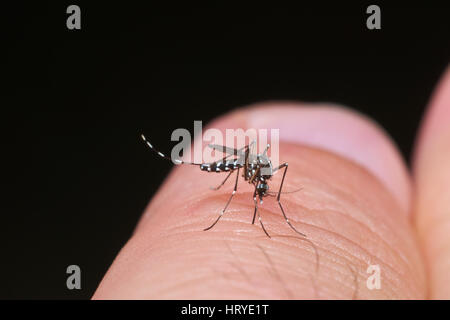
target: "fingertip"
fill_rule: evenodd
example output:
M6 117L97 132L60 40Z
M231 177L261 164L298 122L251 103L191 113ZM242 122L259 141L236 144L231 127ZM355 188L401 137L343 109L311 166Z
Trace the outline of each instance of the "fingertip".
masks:
M254 204L250 197L254 187L242 182L225 216L211 231L201 231L213 223L229 199L233 186L229 184L219 191L211 192L207 186L216 185L224 178L203 172L192 166L183 166L174 170L152 200L140 223L140 227L111 267L96 293L96 298L120 298L124 297L151 298L261 298L265 299L326 297L340 299L355 295L355 287L359 298L423 297L424 293L424 277L419 254L413 240L410 222L399 212L402 196L406 207L409 202L401 192L394 196L396 186L380 168L384 168L395 179L395 171L406 170L400 156L387 136L369 120L351 111L333 106L311 106L276 102L239 109L215 120L208 127L217 129L280 128L281 150L280 157L291 164L286 185L288 191L302 185L307 192L292 194L285 198L288 218L313 244L313 248L293 236L275 201L264 202L260 212L272 238L266 236L264 226L251 223L254 216ZM363 286L364 278L348 283L348 261L352 264L359 275L365 276L368 264L377 263L383 267L383 290L370 290ZM275 278L267 273L267 267L274 263L266 256L272 256L283 275ZM398 183L398 188L409 188L408 182ZM281 177L277 176L272 183L279 186ZM408 178L406 172L399 180ZM369 159L374 155L383 159ZM231 245L223 246L224 239ZM260 250L268 251L262 257Z
M417 165L427 157L430 153L430 148L440 148L441 144L444 148L443 151L445 151L445 146L448 146L450 131L450 65L444 73L435 90L425 114L417 139L413 160L413 168L416 173L417 169Z
M426 112L417 141L413 164L413 175L415 186L415 213L417 227L424 251L430 274L430 293L432 299L450 299L450 276L448 272L450 265L450 215L449 211L450 203L450 71L448 67L437 87Z

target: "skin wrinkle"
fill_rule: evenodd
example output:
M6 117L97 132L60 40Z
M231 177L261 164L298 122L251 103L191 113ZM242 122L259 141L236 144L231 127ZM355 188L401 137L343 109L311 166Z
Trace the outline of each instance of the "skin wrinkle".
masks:
M233 286L235 288L239 288L239 290L242 290L246 292L250 293L254 295L256 294L253 288L251 289L245 286L242 286L242 282L240 281L234 281L228 277L227 272L222 272L221 274L223 275L227 282L225 283L229 286ZM257 297L254 298L257 299Z
M282 279L278 276L280 275L276 275L277 282L278 281L279 281L284 285L285 285L282 281ZM272 268L273 266L273 262L269 260L271 259L269 257L268 259L271 266ZM261 264L260 266L262 266L266 267L266 265L262 263ZM289 293L289 297L293 296L291 295L293 294ZM274 272L277 272L275 268ZM204 279L204 277L201 277L201 279ZM197 279L199 279L198 277Z
M403 255L402 256L400 251L394 249L386 242L384 238L379 236L377 232L375 232L367 227L364 223L361 222L356 220L342 212L337 211L333 211L336 213L350 219L351 220L357 223L358 226L365 229L369 232L379 240L388 248L392 249L393 253L395 253L394 257L395 256L401 257L401 261L405 264L405 266L411 267L410 266L406 260L406 259ZM330 230L326 228L322 228L318 227L324 231L330 232L334 234L335 235L339 236L339 234ZM353 244L355 244L354 242L347 238L344 239L349 241ZM310 224L308 225L312 226L317 227L317 226ZM302 224L306 224L304 223L302 222Z
M352 240L348 238L343 236L338 233L327 228L322 227L304 222L300 222L304 225L319 229L324 232L331 234L342 241L337 240L336 242L344 241L349 243L358 250L351 250L354 252L363 252L365 257L367 257L365 260L361 259L357 259L355 255L348 250L343 250L347 256L353 255L354 258L367 264L369 260L373 262L375 261L387 268L395 274L400 275L398 271L391 265L385 261L381 259L374 259L375 255L364 248ZM405 260L401 258L399 252L387 244L382 237L381 237L375 232L366 228L368 227L362 222L356 221L362 227L368 231L372 233L372 235L377 237L381 241L385 244L386 252L392 250L394 254L393 256L400 257L401 262L406 266L409 267L409 265ZM216 195L210 197L206 199L203 199L196 203L201 205L201 201L207 201L209 202L214 199L218 202L222 202L223 198L223 195ZM193 231L194 232L199 230L190 230L186 228L190 225L198 225L194 222L185 224L183 219L183 224L178 226L183 232ZM261 207L261 214L266 217L268 212L278 218L279 214L267 209ZM353 217L341 212L339 212L343 217L354 221ZM231 221L226 219L224 215L221 220L222 223L226 221ZM344 245L339 247L335 246L334 249L336 250L337 248L341 249L346 246ZM244 224L250 224L245 220L243 221L238 221ZM238 222L237 218L233 218L232 222ZM291 218L291 222L298 222ZM248 205L249 209L253 206ZM247 205L240 203L240 205ZM174 231L172 229L169 233Z
M278 272L273 261L271 259L269 255L264 249L263 247L258 244L256 246L261 250L264 256L268 262L270 266L269 272L271 270L274 278L279 282L281 286L285 291L288 299L292 299L292 294L284 282L282 278Z
M246 280L251 284L253 285L253 282L249 275L248 275L242 267L240 267L238 263L233 262L229 262L229 265L233 267L234 269L238 271L238 273L242 275L244 278Z
M206 280L210 280L212 275L208 272L205 273L207 274L199 277L192 277L192 273L190 278L186 280L186 282L177 283L176 285L166 286L158 291L156 293L156 297L157 296L166 292L166 291L170 291L174 289L178 286L182 286L193 281L197 281L200 279ZM200 253L198 253L194 248L189 254L190 258L191 259L195 260L195 255ZM199 274L198 273L202 274L202 273L197 271L205 270L207 269L201 269L201 268L196 270L197 272L195 273ZM182 266L179 267L182 268Z
M352 274L354 279L354 283L355 287L354 292L352 296L352 300L356 300L357 296L358 288L357 274L353 268L348 264L347 265Z
M276 281L280 283L280 285L285 292L287 297L287 298L291 299L295 297L293 295L291 292L288 288L286 284L283 280L279 273L275 267L273 262L268 255L264 254L265 258L266 256L266 261L269 262L270 269L267 265L267 263L262 262L258 264L254 264L256 265L254 266L263 267L267 270L269 274L271 274ZM301 279L300 275L294 271L290 270L285 274L287 275L291 275L295 278L299 278ZM294 281L290 281L291 284ZM261 246L258 247L262 248Z
M252 281L250 277L240 265L240 261L239 257L235 254L228 242L225 239L224 241L225 245L231 254L233 258L237 261L237 263L233 260L230 262L230 266L231 265L238 270L249 283L252 284Z
M333 211L337 214L343 215L351 220L355 221L357 223L363 228L367 229L370 232L376 237L378 241L382 241L386 246L392 249L396 253L395 257L399 257L406 266L410 267L402 251L397 250L388 244L385 238L380 236L380 235L371 228L367 228L367 223L361 221L354 218L354 216L350 216L346 213L349 211L344 211L338 210L340 211ZM404 237L397 237L398 240L391 241L397 244L399 240L403 241ZM374 240L376 240L369 237L367 237L367 239ZM328 209L328 213L332 210ZM320 215L320 211L315 211L319 213ZM377 242L375 241L371 241L375 243ZM377 225L380 226L380 224Z
M330 270L334 271L338 273L344 274L345 273L342 268L341 268L344 264L340 262L340 259L329 259L332 257L343 258L343 255L339 254L336 254L336 252L322 248L322 250L328 254L329 255L328 260L332 260L334 263L333 265L326 265L326 267L328 271ZM348 265L348 262L350 261L347 261L345 264ZM345 284L344 282L343 285L347 286L346 282ZM327 274L331 274L329 271ZM350 260L351 259L347 259L346 257L346 260ZM357 261L361 261L363 260L359 260Z
M286 286L287 292L289 298L292 298L292 293L288 290L286 285L277 269L274 262L270 257L264 248L258 244L255 245L263 252L263 253L269 263L275 278L282 286ZM298 273L298 268L294 270L291 269L293 268L286 268L283 263L279 266L283 267L283 274L287 275L291 275L298 278L302 278ZM308 277L312 281L313 289L315 293L317 297L317 289L314 282L314 279L311 274L307 272L305 273ZM282 256L281 250L277 250L275 253L279 256ZM288 282L292 284L292 281Z
M366 228L380 239L380 237L377 232L374 232L373 229L368 227L367 223L368 219L366 219L363 221L357 218L365 215L360 213L349 217L362 226ZM345 204L344 197L341 192L339 199L340 203L340 207L346 207L347 210L339 210L334 211L339 214L343 214L345 216L349 216L349 213L353 210L348 210L350 206ZM357 202L361 203L361 201L358 201L358 197L353 196L352 192L345 192L345 195L350 197L349 203L353 203ZM405 258L402 252L397 251L397 253L404 261ZM334 188L333 193L335 194L342 191L342 189L338 190ZM330 192L322 192L322 196L326 194L333 194ZM381 236L381 240L386 243L385 239ZM403 239L405 238L400 236L396 239ZM327 206L327 210L330 211L330 207ZM378 228L380 225L380 223L377 223ZM393 242L398 242L398 240L394 240ZM391 235L397 235L395 233Z
M344 276L347 273L343 270L347 270L342 266L348 266L351 259L345 258L347 261L341 263L339 258L343 258L344 256L333 251L324 249L322 248L323 250L329 254L328 260L331 260L335 263L328 265L326 265L327 271L331 270ZM352 286L345 282L341 282L342 286L345 286L351 288L351 287ZM329 259L332 257L336 257L339 259ZM327 272L326 274L332 274L331 272ZM330 279L334 280L334 277Z
M321 248L321 249L336 257L341 258L344 256L350 256L351 258L355 258L355 256L347 250L343 250L344 254L340 253L336 253L336 248L338 247L334 247L334 250L329 250L322 247ZM363 262L367 265L367 261L377 262L381 265L387 266L385 262L375 258L374 256L367 252L366 251L366 256L368 256L368 260L363 260L359 259L357 260ZM343 274L346 273L341 269L343 268L333 268L328 266L327 270L331 269L335 271L340 272ZM396 270L392 269L389 265L388 267L396 274ZM348 284L342 283L346 286L348 286ZM390 281L390 277L388 278L389 280L387 281ZM386 281L386 276L384 280ZM337 259L338 261L341 259ZM355 245L357 244L352 243Z
M360 227L365 229L369 232L374 236L375 236L381 241L388 247L390 246L387 243L383 238L378 235L378 233L368 228L365 224L360 221L354 219L353 217L349 216L342 212L338 211L333 211L329 210L326 212L332 212L342 216L349 219L349 220L353 221ZM318 226L311 224L307 224L303 222L299 222L299 223L311 226L320 228ZM331 232L329 229L325 228L321 228L323 230L327 230L327 231ZM400 255L399 251L394 251L397 253ZM316 211L314 212L320 212L318 213L319 215L321 211ZM405 262L406 265L406 261L402 261ZM348 237L347 240L349 240Z
M365 259L357 259L356 255L349 253L353 250L341 250L341 254L336 254L336 248L339 248L334 246L334 250L328 250L322 247L322 250L328 252L329 255L333 255L339 257L343 257L342 251L345 255L351 256L352 254L355 261L358 261L363 262L362 264L366 265L377 263L375 264L383 265L389 269L392 273L397 275L393 277L389 277L389 282L392 283L392 287L396 287L393 284L398 285L398 282L394 280L400 278L401 274L398 273L394 268L389 265L384 261L373 256L368 252L365 250L363 250L368 258L364 260ZM382 277L384 278L383 282L386 282L386 276ZM354 243L353 243L356 247L360 248L362 248ZM332 269L334 270L338 270L337 267L336 269ZM343 249L340 246L339 249ZM337 263L339 262L335 262L335 264ZM385 271L384 274L386 274Z
M339 276L340 277L333 276L330 274L326 274L329 275L325 278L322 278L320 282L322 285L322 292L328 292L332 296L334 295L333 299L348 299L348 296L343 288L348 288L349 293L350 292L354 292L354 285L350 283L346 280L344 280L348 278L348 274L344 270L348 271L348 269L346 268L333 268L333 271L336 271ZM325 285L323 285L331 281L334 281L338 283L340 290L339 295L336 294L331 287ZM384 293L386 294L386 290Z
M211 278L210 274L209 274L199 277L194 277L180 281L173 285L168 286L163 289L162 289L154 294L156 296L164 296L164 294L172 292L177 292L177 288L191 288L191 287L195 288L197 283L201 283L203 279L204 280L211 280Z
M174 232L168 232L168 234L166 236L171 234L172 235L179 233L177 234L183 234L191 232L196 232L199 230L186 230L182 227L180 227L180 230L182 231ZM318 264L318 254L316 250L316 249L313 248L313 251L316 257L315 259L316 265ZM287 244L283 244L293 248L300 249L300 247ZM305 248L307 247L302 247L302 250L303 248L305 252L311 253L312 252ZM277 235L275 235L271 237L276 239ZM263 240L267 240L265 234ZM316 268L316 270L318 270L318 265ZM292 236L295 238L298 238L296 237ZM242 222L245 223L247 222ZM235 220L234 222L236 222ZM194 225L196 225L195 223ZM280 237L282 237L281 235Z
M315 274L316 278L318 276L319 266L319 256L318 251L316 247L310 240L302 238L297 236L281 235L272 235L272 238L278 238L276 237L283 238L294 238L303 241L311 242L315 255L316 263ZM319 296L317 287L315 283L313 275L310 273L308 273L309 278L311 281L315 295L318 299ZM284 245L283 246L292 247L294 246L288 243L284 243L280 242ZM291 273L295 272L295 271L287 269L286 271L287 273ZM282 255L282 251L278 249L277 252L281 255Z
M316 269L315 267L316 274L318 273L320 265L320 258L317 247L314 244L311 240L297 236L283 235L272 235L272 238L277 238L275 237L284 238L293 238L301 240L299 241L304 241L310 243L314 251L316 259Z
M350 201L357 202L361 202L361 197L357 197L353 194L356 194L350 190L345 190L341 188L334 188L332 192L326 193L328 192L322 192L325 194L335 194L338 192L346 191L345 194L350 197ZM397 251L398 256L400 256L404 261L407 264L405 256L404 256L402 251ZM330 183L328 180L326 186L332 186L336 184L332 179ZM342 204L342 198L343 200L342 193L339 197L341 206L345 206L345 204ZM393 217L397 218L397 216L395 215L389 215L384 217L390 219L390 217L395 218ZM406 238L407 237L401 236L400 236L396 238L402 240ZM344 213L348 213L348 209L349 207L347 204L347 209ZM391 235L396 235L396 233L391 233ZM361 171L366 171L365 169L361 169ZM365 216L360 214L356 216ZM394 222L392 218L390 222ZM396 240L392 242L397 242L397 240ZM383 201L379 201L380 203ZM377 236L379 235L375 233ZM380 185L381 187L381 182Z
M171 235L174 235L176 233L170 232ZM261 247L258 245L257 245L257 246ZM264 266L263 263L262 266ZM294 275L296 275L295 273ZM195 253L195 250L194 251ZM291 293L291 295L292 295L292 294Z
M339 210L333 208L337 206L330 206L327 201L327 205L321 205L322 211L334 211L337 213L343 214L348 217L350 213L355 210L347 210L351 207L359 207L363 202L359 201L357 197L353 196L351 191L344 192L335 188L331 192L327 192L323 190L320 196L326 200L334 199L334 203L338 204ZM367 228L369 227L367 225L370 219L364 217L362 210L358 210L358 214L354 214L349 217ZM325 196L332 194L339 194L339 203L336 203L336 197ZM362 220L356 218L361 216L367 219ZM356 203L358 206L352 205L350 206L351 203ZM309 211L313 208L308 207ZM302 207L299 203L297 206ZM346 210L342 210L342 208L346 208ZM377 223L378 227L381 223ZM367 208L367 205L362 206ZM375 215L369 218L376 217ZM372 232L374 230L368 229ZM320 215L326 217L326 215ZM389 219L389 216L385 217ZM390 220L391 223L394 220ZM401 239L401 237L398 238Z
M248 292L254 293L253 287L254 283L242 268L232 261L228 264L233 267L233 269L237 270L237 274L236 272L228 271L230 272L223 271L219 271L215 269L213 269L216 273L221 274L223 278L225 281L226 285L236 287L234 288L238 288L241 290L243 289ZM236 274L243 275L246 281L247 280L251 285L252 283L252 289L248 289L248 287L242 286L242 282L237 280L232 279L231 276L233 275Z
M168 295L176 297L189 290L186 285L192 286L199 290L192 279L203 279L200 287L214 283L215 268L223 273L224 265L244 266L249 264L253 268L269 268L270 264L267 259L255 260L254 255L259 245L269 252L280 278L290 285L289 289L310 287L319 296L326 297L349 298L350 292L355 292L355 281L349 281L349 264L361 266L356 278L364 279L363 271L369 262L382 265L382 290L370 292L363 287L357 291L358 298L375 297L420 297L423 285L422 269L415 253L414 242L404 238L410 231L405 218L396 217L385 210L400 210L394 202L379 183L364 170L353 170L354 165L331 154L304 147L296 147L304 158L288 158L292 176L287 175L285 187L287 191L298 188L301 181L302 192L281 196L288 217L298 230L306 233L320 254L320 264L311 244L288 238L293 231L286 223L274 198L267 198L259 209L272 239L267 238L258 224L252 225L253 207L252 190L240 180L239 188L228 209L217 225L212 230L202 231L203 227L208 226L224 206L233 186L226 184L219 192L210 191L209 186L215 184L208 174L202 176L201 183L189 178L189 187L196 191L184 196L182 202L172 195L185 191L186 184L177 183L179 176L197 168L176 168L154 198L130 242L141 242L141 247L128 252L145 261L142 266L134 267L133 273L148 272L148 266L165 265L172 263L168 270L160 269L151 277L158 280L167 272L185 272L185 266L179 263L184 259L206 261L207 265L200 264L193 274L180 284L179 276L169 282L162 281L146 292L152 296ZM244 289L246 285L254 289L247 290L239 296L248 297L247 293L264 297L273 297L267 278L255 286L246 270L237 268L236 276L230 275L230 286L238 285ZM355 174L369 180L360 185L355 177L353 193L363 194L363 197L353 196L351 187L339 188L339 179L335 179L333 170L321 171L321 167L330 156L336 164L338 175ZM411 284L400 281L401 275L409 273L416 279ZM173 263L170 256L179 252L178 246L185 248L182 256ZM208 242L208 260L204 260L206 254L196 248ZM222 255L226 247L230 250L232 261ZM315 278L311 278L316 265L320 265L320 271ZM406 255L400 255L396 246L405 247ZM345 225L345 231L334 228L336 223ZM316 153L327 159L315 162ZM317 164L320 173L308 171ZM270 185L272 190L279 185L273 180ZM386 194L373 197L372 192ZM346 289L336 293L335 287ZM315 281L308 281L305 285L305 276ZM231 288L224 288L225 292L233 292ZM213 174L218 181L224 179ZM402 230L395 230L400 223ZM236 252L230 246L240 248ZM388 204L377 203L380 199ZM118 259L123 260L124 256L120 254ZM297 293L290 292L296 298Z
M293 249L300 249L299 247L288 244L290 243L277 242L278 247L279 247L279 244L283 245L284 248ZM303 259L300 260L308 262L312 262L312 260L307 260L305 256L303 255L303 251L299 251L295 252ZM281 250L282 248L277 248L277 254L278 252L280 256L283 256L284 252ZM310 253L312 252L310 252L303 247L302 249L307 252ZM316 277L318 275L317 271L316 273ZM317 269L318 268L314 269L317 270ZM316 261L317 263L317 258ZM272 245L271 247L273 247Z
M332 268L328 267L328 269L331 269L340 273L343 275L345 275L345 271L342 271L342 268ZM324 250L327 251L331 254L338 257L343 257L343 255L341 254L335 254L337 253L331 250ZM350 285L346 283L343 283L341 284L345 286L351 288L351 286ZM345 251L346 255L350 256L352 255ZM176 233L172 232L167 233L170 234L174 235ZM288 270L287 271L283 271L286 272L293 273ZM181 233L187 232L185 231L181 231ZM371 256L369 253L366 255ZM376 260L372 258L372 262L374 260ZM348 265L348 262L345 263ZM382 264L384 264L383 261ZM296 275L295 272L294 275ZM323 249L324 249L324 248L320 248ZM344 264L339 264L342 265Z
M357 259L367 264L367 261L378 262L388 268L395 273L397 273L395 269L384 261L374 258L373 254L365 250L355 243L337 233L327 229L319 228L323 231L331 233L338 238L349 242L353 245L357 247L364 252L368 259L365 260ZM354 259L356 256L348 250L343 250L344 254L336 254L336 249L339 247L334 246L334 250L328 250L322 247L320 249L327 251L332 254L338 257L349 256L353 256ZM183 234L187 232L190 232L186 227L192 224L192 225L197 226L196 222L185 224L176 227L181 230L180 233ZM172 228L166 233L172 235L176 234ZM340 271L340 269L334 268L333 271ZM243 224L249 224L245 221L242 221ZM193 230L194 233L199 230ZM342 246L338 248L342 250ZM351 251L357 252L357 250L353 250ZM233 222L237 222L234 219ZM310 225L316 227L318 226ZM386 277L383 278L386 280Z
M331 269L338 272L347 277L349 275L345 275L346 272L344 270L346 269L340 268L332 268L328 266L328 269ZM351 290L353 285L351 285L345 282L342 282L342 285L347 287ZM355 278L354 270L351 268L349 267L349 263L348 261L344 264L349 268L350 268L350 270L354 276ZM337 255L336 253L329 251L332 255L339 257L342 257L342 255ZM288 270L286 270L282 272L292 273L292 271ZM343 264L338 264L342 266L345 265ZM332 273L327 273L330 274ZM344 278L343 276L342 278Z
M313 276L310 273L309 275L310 281L313 287L314 293L315 295L313 299L318 300L320 299L319 291L316 283Z
M349 289L349 291L354 292L354 284L352 284L345 280L346 279L348 278L348 275L346 271L349 271L345 268L342 267L345 266L343 265L348 266L348 262L343 262L345 263L338 263L340 264L332 267L327 268L330 270L336 271L334 272L338 274L341 275L337 278L329 276L325 279L322 279L322 282L332 281L336 281L340 284L340 288L344 288L345 287ZM345 294L344 294L339 298L343 299L347 299L349 298L345 298ZM327 275L332 275L328 271Z

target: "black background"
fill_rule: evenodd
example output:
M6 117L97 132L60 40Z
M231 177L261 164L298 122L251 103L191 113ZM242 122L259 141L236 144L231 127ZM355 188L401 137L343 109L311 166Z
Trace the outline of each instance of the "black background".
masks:
M172 166L151 155L138 136L142 132L151 137L154 144L169 149L171 132L179 126L193 131L193 120L208 121L220 114L246 104L268 100L329 101L348 105L376 119L395 140L405 157L409 159L418 125L433 89L448 63L450 55L450 13L442 4L401 2L386 4L378 2L382 12L382 30L371 31L366 28L366 8L371 2L328 4L324 2L300 3L294 7L252 6L216 4L200 8L172 3L166 7L127 2L111 3L57 2L53 3L38 2L17 4L5 10L3 50L8 56L1 62L8 85L3 96L4 145L5 178L7 190L2 215L2 248L0 298L90 298L113 259L129 237L142 211ZM66 266L76 264L82 268L82 291L66 289ZM82 29L77 31L66 29L66 7L71 4L79 4L82 14Z

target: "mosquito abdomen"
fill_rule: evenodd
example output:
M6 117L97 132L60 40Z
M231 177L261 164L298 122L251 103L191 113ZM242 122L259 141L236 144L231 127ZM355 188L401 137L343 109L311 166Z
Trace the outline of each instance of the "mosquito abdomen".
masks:
M205 163L199 166L202 171L215 172L226 172L230 171L243 167L242 163L239 162L237 158L232 160L222 161L210 163Z

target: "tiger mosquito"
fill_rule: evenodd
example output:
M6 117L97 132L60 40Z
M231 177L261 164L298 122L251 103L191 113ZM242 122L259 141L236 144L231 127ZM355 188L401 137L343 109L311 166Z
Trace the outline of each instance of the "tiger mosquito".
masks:
M203 230L205 231L210 230L216 225L227 209L231 201L237 190L240 168L243 172L242 175L245 181L254 186L253 198L255 207L252 222L254 224L256 216L258 216L258 220L263 230L268 237L271 238L262 221L261 216L258 210L258 197L259 199L259 204L263 204L263 198L267 196L275 196L285 220L290 227L298 234L306 238L307 236L296 229L291 223L286 214L280 199L282 193L292 193L290 192L283 192L282 190L288 167L288 163L286 162L273 169L271 161L267 153L270 147L269 143L261 154L255 154L253 150L257 142L254 139L251 143L239 149L237 149L215 144L208 144L211 149L220 151L225 155L222 159L209 163L197 163L189 162L178 159L173 160L176 164L186 164L199 166L201 171L221 173L222 172L228 172L227 177L216 187L210 189L215 190L219 190L233 173L237 171L234 188L226 204L214 222L208 227ZM284 170L280 186L278 192L270 192L268 182L272 177L274 173L282 169ZM150 149L163 158L171 161L172 159L155 148L146 138L142 133L141 137Z

